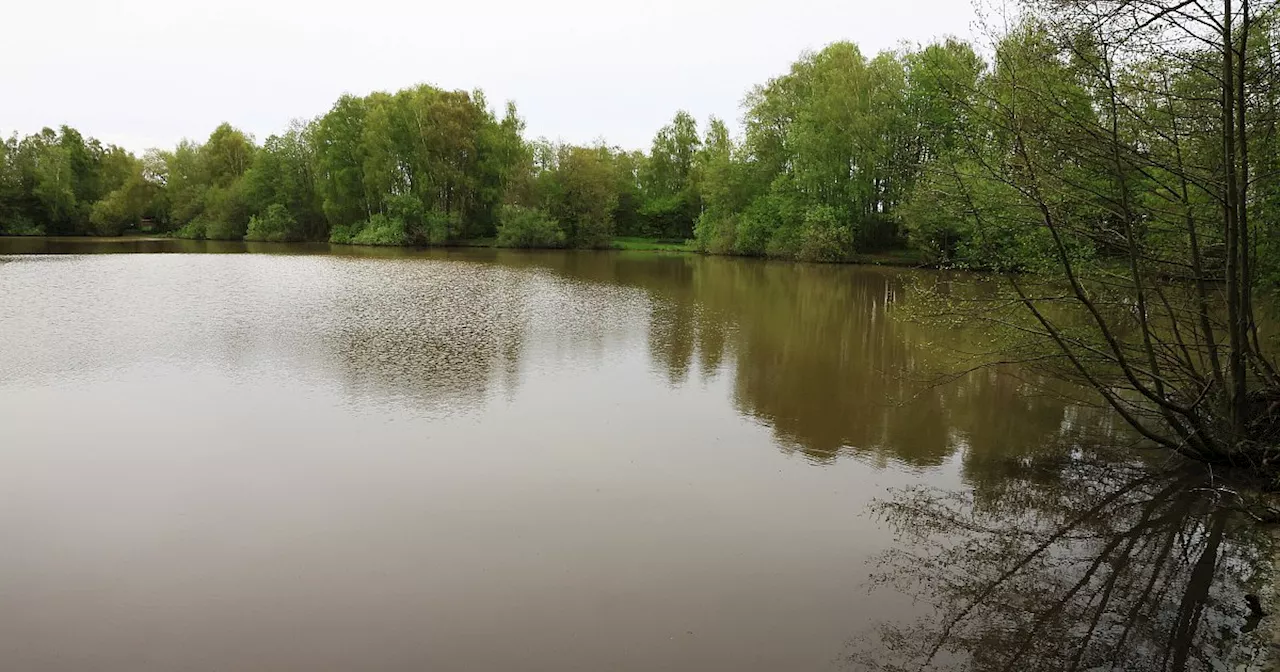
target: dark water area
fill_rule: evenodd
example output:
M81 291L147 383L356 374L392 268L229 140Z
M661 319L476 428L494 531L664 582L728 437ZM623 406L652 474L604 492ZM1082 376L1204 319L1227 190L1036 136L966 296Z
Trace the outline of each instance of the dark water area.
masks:
M964 367L962 354L989 347L978 330L910 318L925 293L982 292L986 278L940 273L627 252L524 252L488 249L426 250L159 240L31 239L0 239L0 573L0 668L18 670L1067 670L1262 669L1273 628L1249 616L1245 593L1270 594L1274 553L1271 533L1232 510L1233 495L1204 471L1128 447L1133 437L1085 394L1019 369L984 369L939 385L937 375Z

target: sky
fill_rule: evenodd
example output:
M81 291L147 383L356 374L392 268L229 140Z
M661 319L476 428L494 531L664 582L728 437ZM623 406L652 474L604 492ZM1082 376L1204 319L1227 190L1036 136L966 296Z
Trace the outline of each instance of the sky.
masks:
M27 133L66 122L90 136L140 152L151 147L170 148L183 137L201 140L225 120L261 139L285 129L291 119L320 116L343 93L363 94L427 83L446 89L482 89L494 109L513 99L527 124L526 135L580 143L602 140L630 149L647 149L654 132L682 108L702 122L711 114L736 123L743 95L753 86L785 72L801 53L842 39L856 42L866 54L949 35L966 38L973 33L974 11L970 0L650 0L624 3L605 0L476 0L457 2L426 0L196 0L12 0L0 12L0 134Z

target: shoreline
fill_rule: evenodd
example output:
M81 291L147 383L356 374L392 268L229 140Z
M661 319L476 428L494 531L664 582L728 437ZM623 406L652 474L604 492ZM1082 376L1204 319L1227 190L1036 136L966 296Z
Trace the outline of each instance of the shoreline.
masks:
M423 250L440 249L482 249L536 251L572 251L580 248L524 248L500 247L491 239L464 239L447 244L419 246L413 245L366 245L320 241L263 241L195 239L162 234L124 235L115 237L93 236L46 236L0 235L0 240L41 241L56 244L74 245L79 244L124 244L182 242L221 245L324 245L338 248ZM854 254L849 260L830 262L812 262L760 256L717 254L701 252L686 244L639 237L620 237L608 248L581 248L584 251L612 252L633 252L664 255L685 255L838 265L873 266L885 266L926 270L942 270L937 266L926 263L912 250L893 250L885 252Z

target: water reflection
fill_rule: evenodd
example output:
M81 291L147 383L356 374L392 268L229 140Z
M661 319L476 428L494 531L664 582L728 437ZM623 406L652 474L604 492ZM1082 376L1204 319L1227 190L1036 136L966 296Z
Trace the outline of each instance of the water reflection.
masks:
M1191 669L1248 658L1259 644L1245 628L1244 594L1269 581L1270 538L1228 513L1226 494L1192 474L1102 453L1092 447L1128 441L1114 417L1025 368L983 369L941 386L926 382L957 365L953 353L987 348L980 332L901 318L928 294L986 292L980 280L958 275L655 254L390 249L176 241L0 241L0 252L268 252L234 255L0 256L0 405L3 409L0 531L16 542L0 553L0 576L21 608L0 613L0 648L52 670L63 654L97 669L180 669L201 661L230 669L817 669L833 660L871 669ZM858 620L887 621L851 654L843 647ZM865 561L884 550L876 595L864 595ZM863 509L890 485L909 485L869 517ZM152 665L138 665L136 641L158 641Z
M236 263L212 263L190 254L152 269L154 284L135 288L113 270L54 290L53 304L76 303L91 311L121 295L130 296L156 332L119 334L181 357L214 352L238 366L284 360L359 389L455 412L479 406L495 392L510 394L519 386L523 368L591 366L630 348L633 340L643 336L651 368L671 387L728 376L738 410L771 428L781 449L823 464L848 454L928 468L942 464L962 448L967 475L981 481L985 462L999 463L1011 452L1050 446L1088 431L1107 438L1118 432L1110 415L1080 404L1031 372L982 371L941 386L923 383L949 366L947 351L982 348L979 335L898 318L916 299L921 282L937 293L982 291L971 277L869 268L792 264L676 255L576 252L526 252L484 249L429 250L157 240L4 239L0 253L121 252L275 252L309 257L285 263L261 254ZM27 346L46 353L47 363L85 369L129 354L89 352L77 358L38 338ZM56 324L64 340L90 327L112 331L123 323L107 314L95 325L78 315L78 324ZM32 320L65 320L66 311L36 307ZM40 331L13 327L18 342ZM90 348L104 339L84 333ZM36 272L27 281L48 282ZM175 290L186 303L174 304Z
M904 542L879 558L875 584L907 593L934 609L925 617L903 623L888 623L858 642L849 667L868 670L1188 670L1251 669L1268 643L1244 598L1272 581L1274 541L1269 533L1238 511L1237 495L1198 469L1165 470L1150 464L1118 462L1114 456L1081 453L1020 460L1018 474L1006 470L998 488L979 483L969 492L917 486L902 490L873 508Z
M920 292L984 291L972 277L861 267L786 264L759 261L681 256L571 255L521 258L565 276L613 286L621 284L642 288L653 299L647 327L650 359L671 385L680 385L695 371L707 379L727 365L738 409L772 428L782 449L801 453L814 462L825 463L847 454L897 461L920 467L938 466L963 447L966 470L981 479L984 463L1001 464L1013 453L1029 450L1057 450L1060 444L1088 436L1098 440L1114 439L1123 433L1111 414L1082 403L1072 390L1027 370L989 369L935 385L936 376L956 365L946 357L956 350L976 351L988 346L976 332L930 325L900 316Z

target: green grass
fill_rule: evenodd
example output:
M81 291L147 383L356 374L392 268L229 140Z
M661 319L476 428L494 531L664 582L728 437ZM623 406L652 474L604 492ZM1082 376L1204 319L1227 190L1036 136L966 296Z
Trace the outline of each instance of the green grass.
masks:
M923 255L920 251L908 249L890 250L873 253L855 253L850 260L851 263L858 264L893 266L915 267L927 265Z
M617 249L635 251L691 252L695 251L694 247L687 242L683 242L641 237L615 237L613 241L613 247Z

